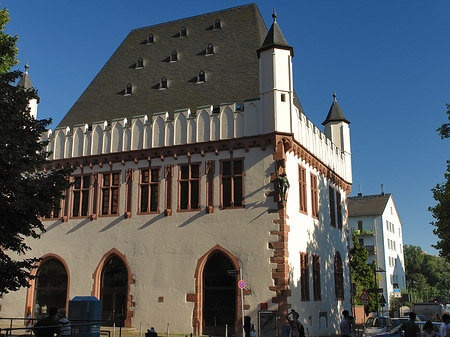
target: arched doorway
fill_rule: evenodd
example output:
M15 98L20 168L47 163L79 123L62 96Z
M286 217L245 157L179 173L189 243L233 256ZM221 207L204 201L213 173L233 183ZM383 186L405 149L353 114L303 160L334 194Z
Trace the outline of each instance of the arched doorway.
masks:
M203 335L225 336L225 325L228 325L228 331L230 335L234 333L235 329L237 303L236 302L236 277L233 275L228 275L227 271L235 268L232 262L225 255L220 252L216 252L208 258L203 271Z
M34 318L40 318L46 316L50 307L61 308L66 308L67 300L67 293L68 277L66 269L62 263L55 259L50 259L44 261L37 271L35 283L34 310Z
M116 326L123 326L124 321L127 317L127 304L128 282L128 272L125 263L116 255L112 255L105 263L102 270L101 279L101 283L100 298L102 307L101 312L101 317L102 321L111 321L111 326L113 320L116 321Z

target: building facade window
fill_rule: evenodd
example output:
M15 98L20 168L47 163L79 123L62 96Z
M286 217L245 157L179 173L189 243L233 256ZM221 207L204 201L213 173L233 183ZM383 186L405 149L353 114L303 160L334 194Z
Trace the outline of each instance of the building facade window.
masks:
M186 37L187 35L187 29L186 27L182 27L179 34L180 37Z
M338 190L336 193L336 197L337 215L337 221L338 229L342 231L343 223L342 204L340 191Z
M220 183L221 187L221 208L236 207L244 207L244 180L243 159L232 159L230 160L225 160L221 161Z
M331 186L329 186L329 197L330 215L331 226L336 228L336 221L335 202L335 192L333 187Z
M132 87L131 83L128 83L126 86L125 91L125 95L132 95Z
M363 230L363 222L364 221L360 220L358 222L358 229L361 233Z
M342 260L339 252L336 252L335 256L334 267L335 290L335 294L336 300L344 300L344 284L343 269Z
M206 81L206 75L204 71L202 70L198 73L197 78L197 83L202 83Z
M206 55L213 55L214 53L214 48L213 44L209 43L206 48Z
M160 82L159 88L160 90L167 89L168 87L167 81L166 77L163 77Z
M319 255L312 255L312 260L313 278L313 282L314 300L316 301L320 301L321 299L321 293L320 272L320 259Z
M136 64L136 69L143 68L144 66L144 61L142 57L139 57L139 58Z
M214 182L215 166L215 162L214 160L210 160L205 162L206 184L206 201L207 213L212 213L214 209Z
M312 174L310 175L311 185L311 197L312 213L312 217L317 218L318 220L319 212L319 201L318 203L319 198L318 183L318 179L316 175Z
M150 213L159 211L159 201L160 179L160 168L158 167L156 168L142 169L140 172L140 179L139 188L140 194L139 213Z
M300 212L307 214L307 193L306 174L306 170L303 166L299 166L299 202Z
M221 21L220 19L216 19L214 23L214 30L221 29Z
M72 203L72 217L85 217L89 215L89 205L90 193L91 175L84 175L82 176L77 176L73 177L72 198L73 202Z
M310 300L309 289L309 271L308 258L308 254L306 253L300 253L300 267L301 275L300 273L301 294L301 300L304 301L308 301Z
M147 44L153 44L154 42L154 36L153 34L149 34L147 38Z
M170 56L170 62L174 62L178 61L178 56L177 51L173 51Z
M179 195L179 200L178 205L179 210L200 210L200 164L196 163L197 164L187 164L179 165L178 185Z
M101 200L101 215L118 215L119 211L119 198L120 178L121 172L113 172L111 173L102 173Z
M174 165L170 164L165 166L165 209L164 211L166 216L168 216L172 214L172 191L173 171L173 166Z

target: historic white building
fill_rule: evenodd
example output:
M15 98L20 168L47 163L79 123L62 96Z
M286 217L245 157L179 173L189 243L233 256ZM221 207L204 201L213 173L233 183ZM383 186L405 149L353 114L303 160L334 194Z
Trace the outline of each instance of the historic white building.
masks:
M383 295L386 301L386 305L382 309L382 313L387 314L393 296L401 297L401 289L406 289L405 270L403 248L402 223L391 193L382 193L377 195L360 195L348 198L348 207L349 225L352 233L355 233L361 246L365 247L369 254L368 264L376 261L379 270L385 270L377 273L378 283L379 287L383 289Z
M169 322L171 332L224 335L227 323L230 335L241 333L242 311L251 318L261 336L279 334L290 307L297 310L310 335L338 334L341 310L350 308L350 285L348 261L349 232L346 204L352 181L349 124L334 97L322 131L307 118L293 89L292 62L295 50L286 41L275 18L268 31L257 7L253 4L132 30L54 131L45 135L53 154L53 167L71 165L75 170L71 178L74 183L60 207L45 219L46 232L40 240L30 240L32 256L43 257L30 288L3 296L0 314L4 316L22 316L28 306L37 318L50 306L64 307L73 296L93 295L102 300L102 319L122 319L126 327L155 326L157 331L165 331ZM260 310L273 314L273 324L258 324ZM239 278L245 281L242 304L238 283ZM230 270L242 270L242 275L233 275Z

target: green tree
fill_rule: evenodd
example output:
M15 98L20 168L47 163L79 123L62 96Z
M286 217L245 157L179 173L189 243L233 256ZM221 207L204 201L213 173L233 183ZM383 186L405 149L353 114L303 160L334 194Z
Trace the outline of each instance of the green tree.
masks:
M29 238L38 238L45 230L41 221L42 217L49 215L52 209L59 206L63 191L69 186L66 177L71 173L70 169L47 170L43 169L48 166L50 153L45 150L46 142L40 140L41 134L45 131L51 120L35 120L29 113L29 101L38 96L34 89L26 89L14 84L23 74L19 71L10 71L11 66L17 63L15 56L17 49L15 45L18 37L11 37L4 33L4 26L9 20L7 9L2 9L0 13L0 146L0 287L0 294L15 290L28 285L31 270L38 259L34 258L23 258L30 249Z
M436 227L433 232L438 238L437 244L432 246L439 250L439 254L450 261L450 160L447 160L447 169L444 174L445 182L441 184L438 184L432 189L433 197L438 203L434 206L428 208L435 220L430 223ZM450 123L443 123L437 130L441 138L441 139L450 138ZM447 110L446 112L448 120L450 121L450 105L446 104Z
M353 282L356 286L355 304L361 304L360 297L364 289L369 289L376 288L376 283L373 271L371 266L367 264L368 257L368 253L366 249L360 245L357 239L355 234L353 232L352 237L352 247L350 250L350 262L352 284ZM377 311L376 299L375 294L371 294L369 304L365 306L366 312L373 312Z

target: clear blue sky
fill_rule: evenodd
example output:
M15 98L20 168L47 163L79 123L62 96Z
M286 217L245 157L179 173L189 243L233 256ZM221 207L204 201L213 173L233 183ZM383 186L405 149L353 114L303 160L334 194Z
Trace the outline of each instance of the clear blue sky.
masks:
M321 0L265 1L256 2L269 27L274 6L278 14L278 22L287 40L294 49L294 86L307 116L320 128L332 102L332 91L336 90L339 103L346 117L350 120L353 162L353 195L357 194L361 184L363 194L378 194L383 183L385 192L392 193L403 223L404 243L418 245L431 254L437 253L431 246L438 239L432 234L431 215L426 208L434 203L430 189L444 179L445 161L450 158L450 140L442 141L435 131L445 120L445 104L450 102L450 0ZM19 36L19 50L20 70L29 61L32 84L38 89L41 100L38 110L38 118L53 118L53 129L78 98L129 32L134 29L245 4L241 1L184 0L158 1L79 0L75 1L48 0L42 1L18 0L0 1L0 7L10 9L11 22L6 27L8 33Z

